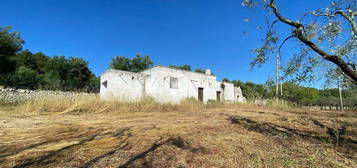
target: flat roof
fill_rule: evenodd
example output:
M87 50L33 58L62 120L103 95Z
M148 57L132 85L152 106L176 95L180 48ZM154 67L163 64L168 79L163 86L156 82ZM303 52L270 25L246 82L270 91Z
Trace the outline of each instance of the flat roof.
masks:
M158 67L171 69L183 71L194 73L200 74L201 75L214 76L215 78L215 75L211 75L213 74L209 75L204 73L198 72L187 70L177 68L173 67L158 65L145 69L142 71L141 72L149 70L154 68L158 68Z

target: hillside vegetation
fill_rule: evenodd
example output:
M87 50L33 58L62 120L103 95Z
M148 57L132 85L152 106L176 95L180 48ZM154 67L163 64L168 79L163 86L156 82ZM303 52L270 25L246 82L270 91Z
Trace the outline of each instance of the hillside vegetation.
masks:
M72 99L65 99L58 97L51 100L33 100L15 105L3 105L0 109L0 167L83 167L214 167L340 167L357 167L357 113L352 111L344 112L311 110L269 106L261 106L246 104L223 104L215 103L204 105L191 100L186 100L180 105L158 104L150 99L135 103L111 102L103 102L94 97L79 97Z

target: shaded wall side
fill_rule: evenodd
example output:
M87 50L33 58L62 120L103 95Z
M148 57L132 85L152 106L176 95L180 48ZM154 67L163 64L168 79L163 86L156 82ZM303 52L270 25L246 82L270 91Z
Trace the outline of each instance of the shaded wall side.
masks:
M230 102L235 102L234 86L233 84L224 82L222 83L225 85L224 92L224 100Z

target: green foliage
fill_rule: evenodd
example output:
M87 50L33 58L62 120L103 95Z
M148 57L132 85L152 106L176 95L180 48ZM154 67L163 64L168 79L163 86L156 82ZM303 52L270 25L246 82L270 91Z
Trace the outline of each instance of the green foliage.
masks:
M89 82L92 76L92 72L89 70L88 63L82 59L80 58L70 58L68 62L69 62L69 66L66 82L66 87L70 90L82 90Z
M197 68L196 67L195 72L201 73L205 73L205 70L201 68Z
M260 66L266 62L269 58L269 56L273 53L275 44L278 42L278 38L275 31L273 29L269 29L264 39L263 38L263 43L262 47L255 49L252 51L256 56L250 64L252 69L253 68L257 65Z
M9 56L14 55L19 51L22 49L22 44L23 46L24 42L21 38L18 32L10 32L11 27L0 27L0 56Z
M201 68L197 68L196 67L195 72L201 73L205 73L205 71L206 69ZM211 70L211 75L215 76L215 75Z
M58 73L49 72L42 75L41 87L39 88L49 90L65 90L61 88L64 86L63 85L63 84L58 74Z
M113 58L111 64L110 63L110 68L119 70L130 71L131 69L130 64L131 60L128 58L122 56L118 56Z
M63 56L56 56L48 60L48 61L44 68L45 72L44 76L43 85L42 87L46 89L58 90L81 91L85 91L89 89L89 83L94 81L91 79L95 77L90 70L86 61L80 58L68 58L68 59ZM97 89L91 88L92 91ZM94 87L96 85L90 84ZM99 86L99 81L98 84Z
M182 65L178 65L180 66L173 65L168 66L174 68L178 69L191 71L191 66L186 64Z
M15 63L17 68L23 66L31 69L34 70L39 73L42 74L45 72L45 67L47 63L50 58L42 53L38 53L34 54L28 50L24 50L12 57L12 61Z
M76 91L99 92L99 80L90 70L86 61L80 58L67 58L63 56L59 56L49 57L40 52L34 54L28 50L22 50L23 41L20 37L18 33L11 33L9 27L4 28L0 28L0 70L1 68L0 77L0 85L7 87L30 89L48 89L53 90ZM146 62L145 58L144 61L138 61L141 62Z
M186 64L177 66L173 65L168 66L174 68L178 69L192 71L192 69L190 65L189 65ZM205 73L205 69L201 68L197 68L193 71L196 72L201 73ZM212 73L211 71L211 75L214 75L213 71Z
M234 84L234 86L239 87L242 89L243 95L245 97L249 100L260 99L266 99L270 98L269 95L268 88L264 85L260 84L256 84L252 82L244 82L237 80L233 80L231 81L227 78L226 78L222 81L225 81L230 82Z
M100 78L93 75L90 78L89 82L88 83L85 88L86 91L92 93L99 93L100 89Z
M320 97L319 92L320 91L315 88L313 88L305 87L291 83L288 82L283 84L283 91L284 89L283 95L281 98L290 102L293 102L297 104L298 105L303 105L307 106L311 105L316 104L316 102L319 98Z
M145 69L149 68L153 66L153 62L150 58L149 56L140 56L140 54L138 54L133 58L131 60L131 71L135 72L139 72Z
M301 106L309 106L332 107L339 107L339 92L337 88L319 89L302 86L294 83L288 82L284 82L282 88L283 86L283 96L279 95L279 99L282 99L294 105ZM275 84L269 81L264 84L256 84L252 82L244 82L237 80L232 80L232 81L225 77L224 81L233 83L236 87L240 87L242 89L243 95L249 101L253 101L257 99L263 99L270 100L276 98L275 88ZM343 93L344 105L352 109L357 109L357 87L352 85L347 87L342 91Z
M50 57L47 56L40 52L36 53L33 56L33 57L35 61L36 67L36 71L40 74L44 74L46 72L46 68L45 70L47 62L50 60Z
M67 76L69 72L70 67L69 60L67 59L63 56L54 56L53 58L48 61L45 67L46 72L45 76L46 80L45 81L44 88L47 89L62 90L60 89L68 90L68 88L66 86L66 82Z
M226 82L232 82L227 78L225 78L221 81Z
M11 60L14 55L16 55L16 53L22 49L22 44L23 46L24 42L20 37L19 33L15 32L10 32L11 27L0 27L0 74L5 74L9 72L14 71L15 67L15 63Z
M40 79L40 78L37 73L37 72L29 68L22 66L21 66L14 72L8 74L3 78L6 80L2 81L9 86L14 88L27 89L37 89L39 85Z
M134 58L130 59L122 56L118 56L113 58L111 64L110 63L110 68L120 70L135 72L139 72L145 69L149 68L153 66L153 62L150 58L149 56L142 56L139 54L137 54Z
M251 63L252 67L268 63L270 59L280 55L284 48L285 44L294 44L297 46L292 55L281 55L284 60L281 68L285 79L295 82L311 82L315 80L322 80L328 83L332 80L336 80L338 76L331 76L330 72L340 68L340 75L357 85L356 77L357 73L356 69L357 65L357 30L355 18L357 7L356 1L348 0L331 1L329 5L315 10L307 9L301 17L289 18L289 12L284 10L281 4L284 0L242 0L242 6L250 8L255 7L263 9L266 13L262 15L267 21L267 26L263 27L266 31L261 46L251 51L256 54ZM277 31L283 31L285 28L291 32L285 35ZM275 20L270 23L269 20Z

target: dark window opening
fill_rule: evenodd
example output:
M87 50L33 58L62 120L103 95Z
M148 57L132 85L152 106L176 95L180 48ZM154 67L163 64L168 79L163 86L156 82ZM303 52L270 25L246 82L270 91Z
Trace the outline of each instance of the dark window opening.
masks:
M108 83L106 79L103 83L102 81L102 85L106 88L107 88L107 83Z

